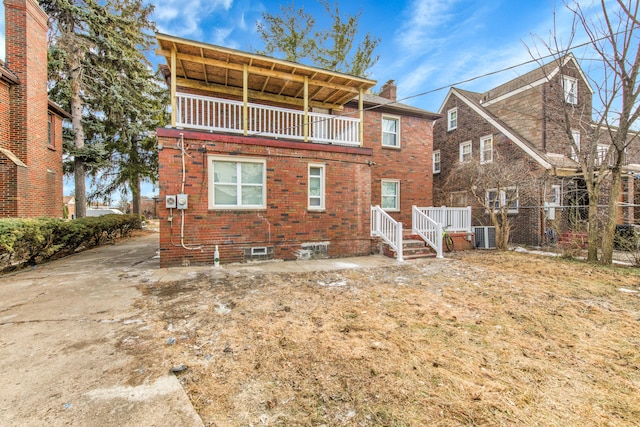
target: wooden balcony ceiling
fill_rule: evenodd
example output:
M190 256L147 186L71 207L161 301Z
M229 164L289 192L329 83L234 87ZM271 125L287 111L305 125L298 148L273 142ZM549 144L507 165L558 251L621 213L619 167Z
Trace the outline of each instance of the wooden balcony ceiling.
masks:
M309 105L330 108L341 108L345 103L359 95L361 89L365 91L375 86L376 82L371 80L259 55L157 33L156 35L159 45L158 54L165 57L167 65L171 66L172 49L176 51L176 64L177 86L197 88L235 95L241 95L243 87L243 72L246 64L248 73L247 81L250 98L303 105L304 97L304 82L306 77L308 81Z

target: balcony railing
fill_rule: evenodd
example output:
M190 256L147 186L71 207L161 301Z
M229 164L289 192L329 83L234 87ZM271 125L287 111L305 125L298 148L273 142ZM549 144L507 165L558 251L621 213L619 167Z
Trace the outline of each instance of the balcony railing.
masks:
M243 102L188 94L178 93L176 97L176 126L186 128L244 134ZM305 141L304 125L304 111L288 109L253 103L247 103L247 135L257 135L269 137L278 137ZM309 112L308 117L309 127L308 138L310 142L356 146L360 146L359 129L359 119Z

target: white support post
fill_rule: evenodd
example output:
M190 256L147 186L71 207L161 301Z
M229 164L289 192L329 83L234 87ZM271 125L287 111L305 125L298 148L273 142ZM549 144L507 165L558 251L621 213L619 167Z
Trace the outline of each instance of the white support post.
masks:
M402 262L403 260L403 227L402 222L398 222L398 226L397 231L398 234L396 239L397 241L397 261Z
M436 253L436 258L442 259L443 257L443 238L442 225L441 223L437 223L436 232L436 244L437 248Z

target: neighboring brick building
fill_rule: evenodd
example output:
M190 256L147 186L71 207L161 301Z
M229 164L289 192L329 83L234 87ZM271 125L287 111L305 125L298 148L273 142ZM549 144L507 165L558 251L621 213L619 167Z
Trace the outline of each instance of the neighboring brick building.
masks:
M172 127L158 129L159 157L159 182L160 252L161 266L213 263L216 244L223 262L269 259L302 259L312 257L363 255L372 253L376 246L370 235L370 206L382 205L396 219L411 222L411 203L423 206L431 206L431 167L432 123L436 114L395 102L395 87L391 81L383 88L382 97L365 93L375 85L374 81L211 45L158 34L160 50L169 65L164 70L171 89L172 103Z
M434 130L434 198L436 204L455 206L476 205L473 211L474 225L490 225L487 212L474 201L469 188L460 185L458 181L449 179L453 170L462 163L472 159L483 164L494 162L499 157L506 167L518 163L528 163L528 170L521 172L531 177L531 190L521 195L509 210L513 226L512 243L542 245L548 237L547 231L551 229L561 233L570 229L581 231L586 229L588 199L580 166L576 160L570 137L580 143L581 135L586 135L593 125L591 119L593 91L574 56L569 53L560 63L550 62L518 78L483 93L470 92L455 87L450 90L439 111L445 117L435 123ZM637 153L629 152L629 160L625 169L623 202L634 205L634 178L637 172ZM633 222L633 209L625 209L625 220ZM606 152L608 145L598 141L598 154ZM571 137L567 134L566 118L570 121ZM564 110L572 112L565 117Z
M38 216L63 217L62 178L62 120L69 115L47 99L47 16L35 0L5 0L6 64L0 63L0 217L34 217Z

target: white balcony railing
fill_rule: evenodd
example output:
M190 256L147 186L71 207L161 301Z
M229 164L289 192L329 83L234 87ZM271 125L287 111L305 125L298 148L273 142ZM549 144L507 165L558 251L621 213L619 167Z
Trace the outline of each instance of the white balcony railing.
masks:
M212 131L244 134L243 107L243 102L188 94L178 93L176 97L176 126L180 127ZM279 137L297 140L304 140L304 111L275 107L261 104L247 103L247 135L258 135L270 137ZM309 112L308 116L309 126L308 140L312 142L356 146L360 146L359 129L359 119Z

